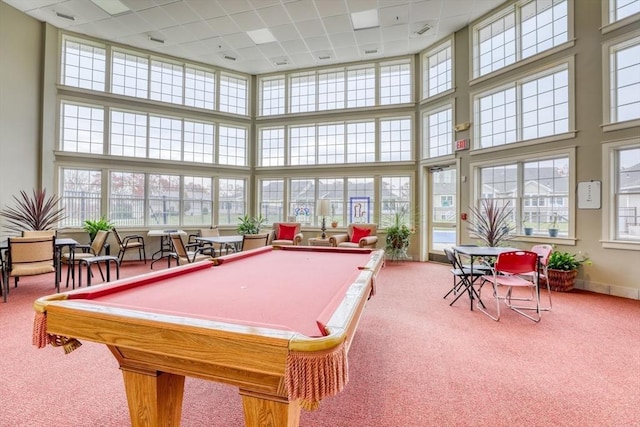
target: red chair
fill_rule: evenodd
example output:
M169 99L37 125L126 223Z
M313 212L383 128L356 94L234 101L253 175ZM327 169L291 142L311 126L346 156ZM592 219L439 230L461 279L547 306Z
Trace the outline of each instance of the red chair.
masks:
M500 318L500 300L504 301L506 306L517 313L535 322L540 322L540 302L538 284L538 254L530 251L512 251L499 254L492 275L485 275L479 292L481 297L482 287L487 283L491 283L494 297L496 301L496 312L494 316L479 304L477 308L497 322ZM519 295L513 295L513 290L527 288L532 292L530 297L524 298ZM515 305L513 301L531 301L531 305ZM531 276L534 280L527 280L521 276L526 274ZM505 287L507 292L500 294L499 287ZM536 315L530 315L522 310L535 311Z
M550 311L552 307L551 296L551 291L549 282L548 277L548 273L547 269L549 257L553 251L553 246L546 244L539 245L535 245L529 250L538 254L538 258L539 264L538 273L539 287L540 285L540 279L544 279L546 286L548 295L549 303L548 307L541 307L541 311ZM525 278L532 279L533 275L524 275Z

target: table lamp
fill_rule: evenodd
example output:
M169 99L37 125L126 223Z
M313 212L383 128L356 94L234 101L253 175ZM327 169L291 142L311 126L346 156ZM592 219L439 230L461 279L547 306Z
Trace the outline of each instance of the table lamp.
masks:
M317 201L317 215L322 217L321 222L321 229L322 233L321 238L324 239L326 238L326 216L330 214L330 200L326 199L322 199Z

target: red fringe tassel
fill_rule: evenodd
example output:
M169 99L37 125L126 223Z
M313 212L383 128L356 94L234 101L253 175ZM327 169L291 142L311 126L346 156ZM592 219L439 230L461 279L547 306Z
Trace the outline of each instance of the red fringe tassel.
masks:
M320 402L324 397L334 395L341 391L348 382L348 364L344 342L336 347L326 351L313 353L292 351L288 353L285 375L285 379L288 395L290 401L301 400L301 407L307 410L314 410L318 408Z
M47 333L47 327L46 314L43 312L36 312L34 320L34 323L32 339L33 344L38 348L44 348L48 343L55 347L62 346L66 354L70 353L81 346L81 342L76 339Z

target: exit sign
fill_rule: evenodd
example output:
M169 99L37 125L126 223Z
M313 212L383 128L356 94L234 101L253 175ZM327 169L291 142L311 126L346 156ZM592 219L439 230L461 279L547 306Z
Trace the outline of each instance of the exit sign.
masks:
M461 150L465 150L469 149L469 140L467 139L461 139L456 141L455 142L455 150L457 151Z

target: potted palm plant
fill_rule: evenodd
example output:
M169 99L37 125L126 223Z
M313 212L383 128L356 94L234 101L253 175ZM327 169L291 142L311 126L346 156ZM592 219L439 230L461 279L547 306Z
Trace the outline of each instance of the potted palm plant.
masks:
M65 217L63 208L59 207L60 198L55 195L47 195L46 189L38 190L34 189L31 195L24 191L20 191L20 196L13 196L16 206L14 207L6 207L0 211L0 216L6 218L7 222L4 226L7 230L20 233L26 230L54 230Z
M502 207L497 199L490 198L488 199L482 199L479 207L470 207L471 216L468 225L468 229L480 239L484 245L491 247L500 246L503 241L510 239L510 233L515 230L511 220L513 211L508 200Z
M549 257L547 267L547 279L552 290L565 292L573 289L579 268L583 263L591 264L589 258L579 252L576 255L568 252L553 251Z

